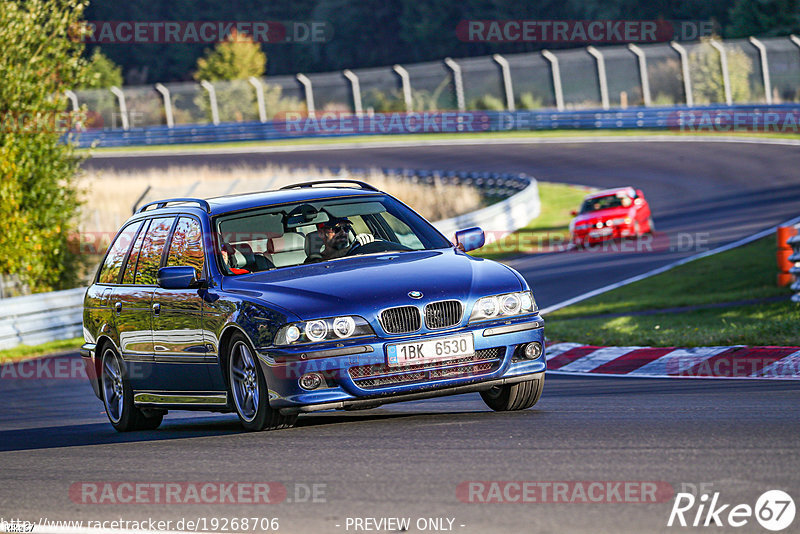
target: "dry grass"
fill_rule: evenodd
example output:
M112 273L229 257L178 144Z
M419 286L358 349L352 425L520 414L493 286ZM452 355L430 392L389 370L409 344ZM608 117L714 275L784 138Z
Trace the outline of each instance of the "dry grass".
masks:
M151 189L142 202L172 197L190 196L204 198L229 194L263 191L298 182L319 179L351 178L365 181L400 199L428 219L434 221L469 212L481 207L483 202L480 194L472 187L439 184L432 189L429 185L412 183L407 180L387 176L375 169L365 177L334 174L328 170L310 169L300 170L271 165L263 167L211 167L207 166L155 168L135 172L119 171L92 171L84 174L79 182L85 201L79 225L82 232L115 232L131 214L132 207L149 185Z

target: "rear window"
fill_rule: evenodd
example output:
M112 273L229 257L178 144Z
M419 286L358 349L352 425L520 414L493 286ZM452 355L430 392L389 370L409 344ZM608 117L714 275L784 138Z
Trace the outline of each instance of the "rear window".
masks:
M121 268L130 247L141 225L141 220L128 225L120 232L112 245L110 246L103 264L99 272L97 282L103 284L114 284L118 283Z

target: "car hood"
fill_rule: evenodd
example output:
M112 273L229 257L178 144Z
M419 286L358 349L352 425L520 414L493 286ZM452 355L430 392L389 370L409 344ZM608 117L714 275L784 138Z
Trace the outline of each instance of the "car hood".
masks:
M604 221L615 218L632 217L632 210L629 208L618 207L620 208L611 208L595 211L589 213L577 215L573 221L575 225L589 223L595 223L598 221Z
M521 290L523 285L510 268L496 262L472 257L454 249L392 253L355 257L225 278L223 287L226 291L239 292L291 312L302 320L346 314L366 316L367 320L376 317L379 311L392 306L419 304L445 299L458 299L465 302L481 296ZM422 299L412 299L408 294L411 290L423 293Z

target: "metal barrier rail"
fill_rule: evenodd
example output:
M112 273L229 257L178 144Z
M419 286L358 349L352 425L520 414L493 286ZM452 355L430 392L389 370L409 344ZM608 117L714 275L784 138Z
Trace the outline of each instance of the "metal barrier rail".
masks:
M479 189L486 196L507 198L499 202L473 212L433 223L435 227L452 240L456 230L479 225L487 231L487 244L508 234L526 225L541 212L537 181L523 174L427 170L383 169L387 175L420 183L425 183L435 187L437 183L470 185ZM0 350L14 347L21 344L31 345L81 336L82 332L83 298L87 288L77 288L64 291L53 292L3 299L0 311ZM367 173L361 169L348 169L350 174Z
M746 131L746 130L796 133L800 132L800 103L774 105L718 105L695 107L678 106L657 108L640 107L612 110L601 109L565 111L546 110L528 111L414 112L380 113L364 115L319 112L313 117L298 117L293 120L259 122L259 121L212 124L183 125L109 130L91 130L70 133L73 140L79 147L116 147L288 139L338 137L361 135L394 135L428 133L453 133L574 129L655 129L694 132Z
M33 345L55 340L73 338L82 335L82 321L83 299L87 288L77 288L68 290L3 299L0 309L0 349L6 349L22 344Z
M789 272L794 275L794 281L789 288L796 293L790 298L794 302L800 304L800 233L788 239L787 242L793 249L793 253L789 258L789 262L794 262L794 266L790 268Z

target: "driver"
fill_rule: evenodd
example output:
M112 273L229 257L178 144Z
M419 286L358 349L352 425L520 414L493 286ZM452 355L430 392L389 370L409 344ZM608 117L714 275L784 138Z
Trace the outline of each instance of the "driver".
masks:
M322 241L322 248L320 252L322 260L326 260L338 258L345 256L353 245L357 242L359 246L375 241L374 236L366 233L358 234L353 241L350 241L350 236L352 229L352 223L349 219L342 217L337 218L331 218L327 221L317 224L317 229Z

